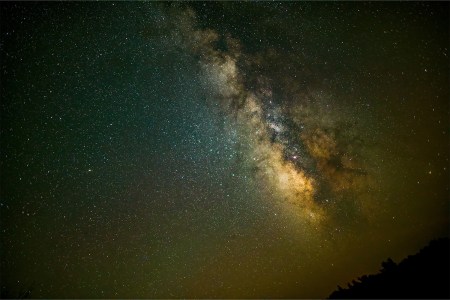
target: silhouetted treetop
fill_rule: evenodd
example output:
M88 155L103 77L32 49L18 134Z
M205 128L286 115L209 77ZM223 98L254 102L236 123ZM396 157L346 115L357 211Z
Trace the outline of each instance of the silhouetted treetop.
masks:
M363 298L367 299L374 298L409 298L411 299L450 298L450 238L441 238L430 242L429 245L422 249L417 254L409 256L398 264L397 264L389 257L386 262L382 262L382 268L378 274L368 275L364 275L348 284L348 288L344 288L340 287L329 296L330 299L347 298Z

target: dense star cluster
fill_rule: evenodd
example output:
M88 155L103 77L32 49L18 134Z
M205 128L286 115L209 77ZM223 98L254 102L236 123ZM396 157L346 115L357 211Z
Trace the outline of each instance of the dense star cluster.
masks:
M260 2L174 3L168 2L0 3L1 111L0 141L1 295L19 295L30 289L32 298L327 298L335 288L362 274L375 272L386 256L399 260L423 247L431 239L449 235L449 144L448 3L342 3Z

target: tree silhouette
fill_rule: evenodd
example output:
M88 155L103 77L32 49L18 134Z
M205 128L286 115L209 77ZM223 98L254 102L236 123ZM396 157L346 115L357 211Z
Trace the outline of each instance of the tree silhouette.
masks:
M449 286L450 280L450 242L449 238L443 238L431 241L429 245L422 249L415 255L409 256L398 264L388 257L388 261L382 262L382 268L378 274L362 276L348 284L348 288L343 288L339 286L328 298L332 299L345 298L349 299L354 298L408 298L413 299L422 298L450 298L450 290Z

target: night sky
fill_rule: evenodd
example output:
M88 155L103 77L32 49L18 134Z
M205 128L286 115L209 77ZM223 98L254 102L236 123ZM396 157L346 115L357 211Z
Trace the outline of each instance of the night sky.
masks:
M32 298L215 298L303 298L327 297L334 289L360 275L377 272L387 256L397 261L417 252L432 239L449 236L449 3L384 3L218 2L214 3L86 2L59 3L1 2L0 199L1 225L1 290L14 294L32 287Z

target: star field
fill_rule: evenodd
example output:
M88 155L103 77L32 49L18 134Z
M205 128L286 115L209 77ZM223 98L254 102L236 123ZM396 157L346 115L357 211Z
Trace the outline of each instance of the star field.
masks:
M374 272L385 257L401 259L421 248L431 239L449 235L449 144L448 3L367 3L227 2L205 3L138 2L66 3L9 2L0 4L1 104L0 148L1 292L16 295L29 288L33 298L325 298L338 286L364 273Z

